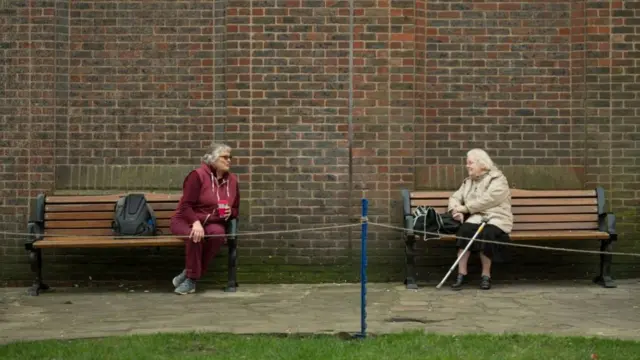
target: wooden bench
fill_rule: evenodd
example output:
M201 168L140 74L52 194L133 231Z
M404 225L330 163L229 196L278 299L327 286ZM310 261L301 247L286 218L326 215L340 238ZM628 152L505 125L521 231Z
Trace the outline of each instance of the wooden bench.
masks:
M585 241L600 240L600 251L612 252L613 242L617 240L615 215L605 211L605 194L603 188L599 187L594 190L548 190L540 191L511 189L512 199L512 211L514 215L514 226L510 237L513 242L543 240ZM434 207L438 213L446 212L449 198L455 191L411 191L402 189L404 221L403 239L405 243L406 275L404 283L408 289L417 289L414 258L416 253L415 248L416 241L422 237L412 230L413 212L416 207L421 205ZM593 281L608 288L617 287L611 276L611 266L612 256L608 254L600 254L600 273ZM454 241L456 235L442 235L439 240Z
M37 296L41 290L48 290L48 286L42 282L42 250L57 248L107 248L130 247L177 247L184 246L184 240L172 236L170 229L170 219L176 208L181 194L144 193L154 212L161 232L157 236L133 238L114 238L111 228L115 203L123 194L92 196L88 195L68 196L48 196L41 194L37 196L33 218L28 224L28 232L30 236L24 247L28 250L32 270L37 278L29 291L30 295ZM233 293L238 285L236 280L237 234L237 219L233 219L227 224L228 268L228 282L225 291Z

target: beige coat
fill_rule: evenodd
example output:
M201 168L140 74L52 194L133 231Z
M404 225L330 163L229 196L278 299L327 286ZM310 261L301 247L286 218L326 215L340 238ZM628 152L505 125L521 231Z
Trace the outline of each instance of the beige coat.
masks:
M508 182L503 173L498 170L493 170L474 181L471 177L464 180L461 186L449 199L448 210L452 210L455 206L464 205L468 210L468 214L464 215L470 217L465 221L471 223L480 224L483 217L490 217L488 224L497 226L506 233L511 233L513 226L513 215L511 209L511 194Z

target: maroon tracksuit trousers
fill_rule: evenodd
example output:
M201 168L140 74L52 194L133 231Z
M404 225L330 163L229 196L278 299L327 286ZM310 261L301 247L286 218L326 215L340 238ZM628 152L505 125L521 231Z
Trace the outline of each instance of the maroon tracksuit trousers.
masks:
M185 267L187 277L194 280L200 279L206 272L211 261L217 254L225 241L225 225L218 223L209 223L204 226L205 236L200 242L196 243L188 237L191 232L191 226L185 221L181 219L172 219L171 224L171 231L174 235L184 237L185 245ZM214 237L205 237L211 235L219 235Z

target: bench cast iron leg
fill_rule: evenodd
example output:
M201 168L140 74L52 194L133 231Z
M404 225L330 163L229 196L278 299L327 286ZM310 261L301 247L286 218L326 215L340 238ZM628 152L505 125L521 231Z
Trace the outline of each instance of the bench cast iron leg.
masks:
M601 285L606 288L616 288L617 286L611 275L612 254L600 254L600 275L594 278L594 282ZM613 249L613 241L609 239L610 240L602 240L601 242L600 251L610 253Z
M236 268L237 252L237 238L229 238L228 241L228 283L225 292L235 292L238 285L237 280Z
M415 236L410 236L404 235L405 239L405 251L406 267L406 271L405 284L407 289L418 289L415 273Z
M42 282L42 257L40 249L34 249L29 252L29 258L32 271L36 273L36 278L32 286L28 290L28 294L32 296L38 296L40 291L44 291L49 289L49 286Z

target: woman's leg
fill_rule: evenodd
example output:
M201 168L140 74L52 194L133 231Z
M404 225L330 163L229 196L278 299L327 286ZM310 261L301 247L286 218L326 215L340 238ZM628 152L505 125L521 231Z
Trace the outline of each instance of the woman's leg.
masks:
M491 277L491 270L492 260L488 257L482 252L480 252L480 258L482 266L482 276Z
M491 287L491 274L492 260L496 251L499 251L499 244L487 243L480 253L480 258L482 266L482 274L480 288L488 291ZM503 241L508 240L508 236L499 228L493 225L488 224L483 231L483 239L493 241Z
M190 225L185 221L181 219L171 219L170 228L172 234L181 238L185 243L185 267L182 272L172 279L172 284L176 287L175 292L182 294L190 293L195 291L195 282L191 281L189 284L183 285L190 276L194 276L194 266L193 260L199 257L199 253L202 250L195 246L191 245L195 245L189 237L192 229ZM199 268L196 263L195 268Z
M225 224L212 223L205 226L205 236L210 236L203 239L203 248L201 258L201 263L200 274L201 276L205 274L211 261L218 253L225 240Z
M500 245L492 243L486 243L483 249L480 253L480 257L482 265L482 276L491 277L491 271L492 261L494 256L496 252L500 250ZM504 241L505 235L506 235L501 229L494 225L487 224L484 229L482 235L483 235L483 239L493 241Z
M176 287L175 292L183 295L195 292L196 288L196 282L204 275L211 260L217 253L224 241L224 237L217 236L207 237L211 235L222 235L226 232L223 224L209 224L205 226L205 237L200 242L196 243L189 238L185 239L185 255L186 279Z
M457 256L459 257L464 250L470 240L467 240L474 236L476 232L479 228L479 224L465 223L461 225L456 234L457 239L456 244L458 249ZM468 274L468 260L470 256L471 247L460 260L458 264L458 270L459 274L466 275Z
M172 234L182 238L185 243L185 263L186 277L195 280L200 278L201 261L202 257L203 249L202 241L197 243L193 242L193 240L189 238L192 228L185 220L176 219L171 221L171 226L170 226Z
M195 242L191 239L185 239L185 261L186 277L192 280L196 281L200 279L202 274L201 270L202 268L202 258L204 251L204 239L199 242Z
M479 224L465 223L461 225L456 234L457 239L456 241L456 245L458 249L457 254L457 258L461 255L470 240L479 228ZM468 261L470 254L474 249L475 242L464 255L460 259L458 263L458 275L455 282L450 286L455 290L460 290L466 281L466 277L468 273Z
M467 275L468 273L468 261L470 256L470 252L468 250L462 257L459 262L458 265L458 273L462 275ZM458 249L457 256L459 258L463 251L463 249Z

